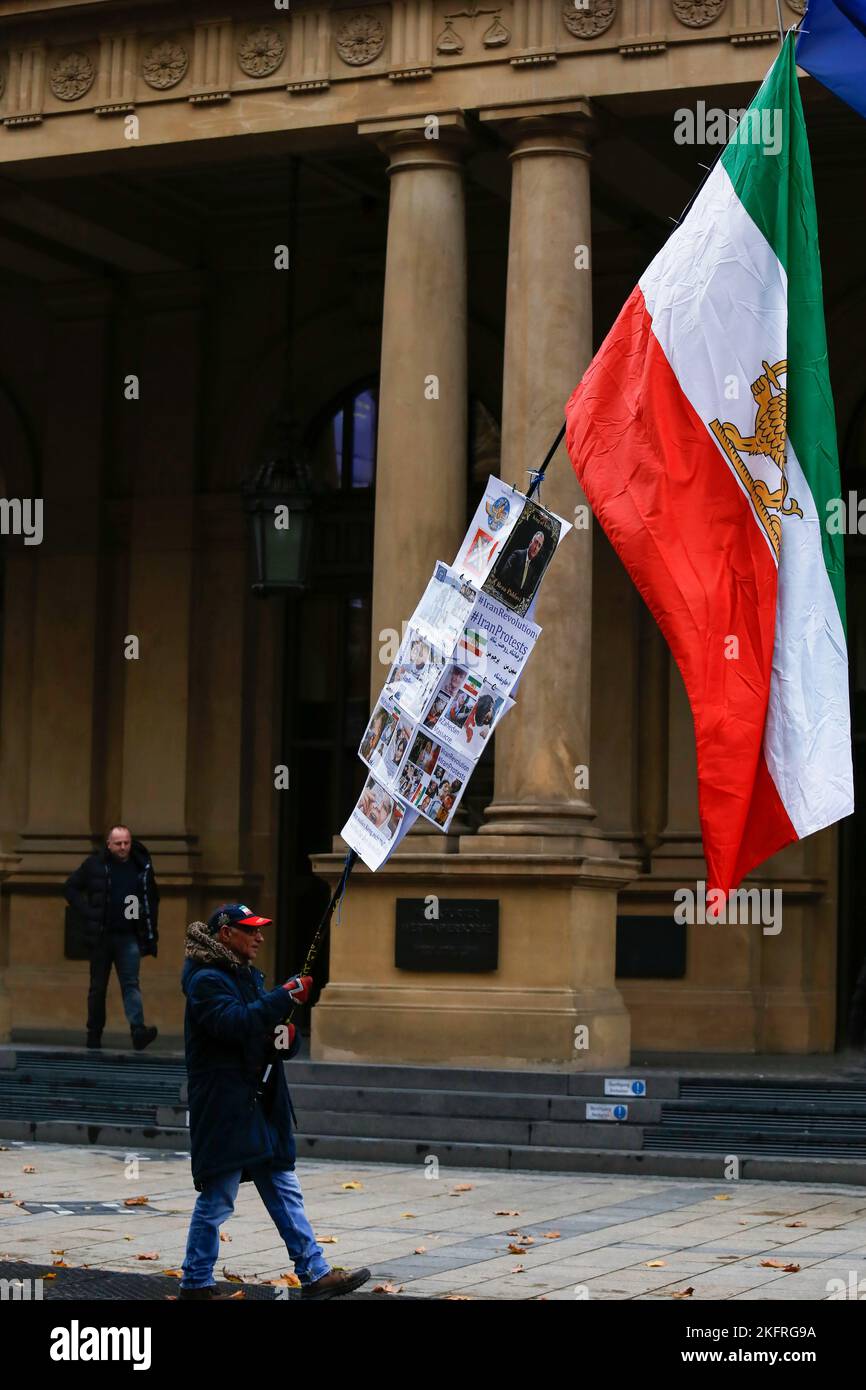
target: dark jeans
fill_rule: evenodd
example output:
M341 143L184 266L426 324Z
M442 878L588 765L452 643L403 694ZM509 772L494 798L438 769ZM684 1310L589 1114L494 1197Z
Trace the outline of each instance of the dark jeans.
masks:
M121 987L124 1009L132 1030L144 1026L143 1006L139 983L140 951L136 937L132 934L110 934L106 933L91 960L87 1032L102 1033L106 1018L106 994L112 965L115 966Z

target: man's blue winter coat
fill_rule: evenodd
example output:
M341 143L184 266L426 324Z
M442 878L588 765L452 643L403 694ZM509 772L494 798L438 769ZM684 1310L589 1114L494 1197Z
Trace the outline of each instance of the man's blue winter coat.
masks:
M275 1029L288 1017L294 1001L285 989L264 990L264 975L254 967L233 960L228 950L210 937L204 924L196 923L189 928L181 984L186 997L185 1037L192 1172L195 1187L201 1191L202 1181L219 1173L242 1170L242 1181L250 1180L249 1168L260 1165L292 1169L294 1165L293 1111L282 1062L296 1053L301 1043L297 1033L292 1048L274 1052ZM256 1096L268 1062L273 1064L264 1095Z

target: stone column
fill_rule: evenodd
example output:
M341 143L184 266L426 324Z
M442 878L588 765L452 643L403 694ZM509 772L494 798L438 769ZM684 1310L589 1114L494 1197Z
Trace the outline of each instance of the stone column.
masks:
M562 424L564 406L592 355L592 296L588 103L580 100L554 105L483 111L480 117L502 131L511 144L512 182L504 364L501 477L526 490L528 468L539 465ZM593 838L589 783L592 575L592 533L586 509L582 527L566 538L540 590L536 619L545 631L520 684L516 707L497 731L495 796L480 834L501 839L501 849L566 852L586 848ZM563 443L550 463L540 498L543 504L574 522L576 506L585 503Z
M391 182L385 283L377 460L372 627L371 700L378 696L388 667L379 659L383 630L401 628L423 592L436 560L452 561L462 538L466 518L467 370L466 324L467 320L465 212L461 150L465 139L462 118L453 113L439 117L434 128L426 118L364 123L359 132L375 138L388 157ZM426 138L433 128L438 138Z
M591 532L585 528L569 539L546 580L539 620L547 627L517 692L517 705L496 734L497 798L487 834L460 837L458 853L437 854L429 836L411 834L378 873L356 869L339 926L331 935L330 979L312 1017L312 1055L316 1060L433 1063L479 1067L591 1070L622 1064L629 1058L629 1020L615 982L616 893L634 873L588 825L594 813L586 797L574 792L574 765L589 762ZM460 348L453 337L466 312L453 284L455 262L464 255L456 214L445 218L445 145L436 156L402 141L391 156L421 158L421 172L401 172L393 188L389 236L377 511L374 634L409 610L436 557L448 558L463 530L463 442L456 423L419 408L417 379ZM589 242L589 197L585 137L589 111L582 101L556 106L554 120L543 107L491 114L515 139L503 426L504 476L525 485L525 468L540 461L561 422L565 401L591 354L589 270L575 270L575 245ZM398 964L395 899L408 899L419 924L425 904L435 913L426 941L437 956L436 971ZM498 964L471 972L461 970L468 930L458 913L498 914ZM570 466L558 456L543 501L569 516L582 499ZM341 854L316 856L313 869L333 884L342 867ZM405 450L412 458L411 511L406 511ZM429 497L438 510L419 519L420 497ZM403 550L398 591L389 572ZM374 694L384 674L374 666Z

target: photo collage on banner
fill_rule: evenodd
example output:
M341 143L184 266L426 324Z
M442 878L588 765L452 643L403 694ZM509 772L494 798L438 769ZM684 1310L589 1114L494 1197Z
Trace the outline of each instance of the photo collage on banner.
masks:
M496 479L490 479L453 567L439 561L416 609L404 627L404 636L360 744L359 754L371 774L341 835L372 870L379 869L419 815L447 832L476 764L500 720L515 704L512 695L542 629L526 616L555 549L571 525Z

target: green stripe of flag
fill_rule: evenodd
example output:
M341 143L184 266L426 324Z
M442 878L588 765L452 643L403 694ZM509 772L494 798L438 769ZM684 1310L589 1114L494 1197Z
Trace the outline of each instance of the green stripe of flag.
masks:
M758 120L781 121L782 139L780 152L774 155L762 143L740 143L735 136L722 153L722 163L742 204L774 250L788 277L787 431L813 496L821 531L822 554L843 625L846 629L843 536L827 533L827 502L841 495L835 417L829 374L816 211L809 148L797 78L793 36L789 34L778 58L748 110L757 114L744 117L746 135L755 136Z

